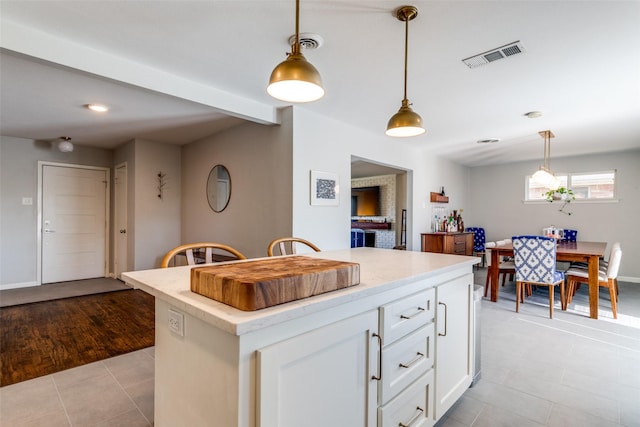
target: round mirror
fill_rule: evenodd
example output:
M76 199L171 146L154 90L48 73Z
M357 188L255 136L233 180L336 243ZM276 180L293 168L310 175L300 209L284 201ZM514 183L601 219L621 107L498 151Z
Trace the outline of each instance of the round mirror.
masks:
M231 182L229 173L226 167L222 165L215 165L212 169L208 177L207 184L207 196L208 202L212 210L216 212L222 212L227 206L229 202L231 193Z

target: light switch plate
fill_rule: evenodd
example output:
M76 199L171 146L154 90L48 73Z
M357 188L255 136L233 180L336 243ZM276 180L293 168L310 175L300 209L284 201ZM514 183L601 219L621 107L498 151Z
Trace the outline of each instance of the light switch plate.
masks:
M184 336L184 317L183 313L181 313L173 309L168 309L168 322L169 330L174 333L180 336Z

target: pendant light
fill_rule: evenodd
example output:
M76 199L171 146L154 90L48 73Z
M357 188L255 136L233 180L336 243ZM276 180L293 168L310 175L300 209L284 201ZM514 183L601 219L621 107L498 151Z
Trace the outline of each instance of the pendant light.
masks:
M550 168L550 139L554 137L554 134L549 130L538 132L544 139L544 163L533 175L531 179L543 186L551 190L555 190L559 187L560 183L557 177L553 173Z
M405 46L404 69L404 97L399 111L394 115L390 119L387 126L386 135L394 137L408 137L420 135L425 133L420 115L413 111L407 98L407 74L408 52L408 22L416 17L418 12L417 8L413 6L403 6L397 10L397 19L405 22Z
M296 0L295 31L294 40L291 47L291 51L286 60L280 63L273 71L271 75L267 91L271 96L277 99L288 102L308 102L315 101L323 97L325 92L322 83L321 76L315 67L307 61L301 51L299 36L299 0Z

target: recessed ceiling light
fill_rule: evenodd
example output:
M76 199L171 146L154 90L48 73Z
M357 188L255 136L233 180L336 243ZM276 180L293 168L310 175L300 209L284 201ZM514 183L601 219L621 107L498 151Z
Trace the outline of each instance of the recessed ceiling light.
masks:
M486 139L478 140L477 143L481 144L496 143L500 141L500 138L488 138Z
M91 110L97 112L106 112L110 109L106 106L101 104L87 104L86 107Z
M538 111L533 111L526 113L523 115L529 118L538 118L542 116L542 112Z

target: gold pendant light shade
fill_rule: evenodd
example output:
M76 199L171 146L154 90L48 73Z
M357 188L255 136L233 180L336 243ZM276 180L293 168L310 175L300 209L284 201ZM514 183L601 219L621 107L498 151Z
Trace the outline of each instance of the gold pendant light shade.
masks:
M299 0L296 0L295 33L294 41L291 47L291 51L286 60L277 65L271 74L267 92L273 97L282 101L302 103L315 101L323 97L325 93L320 75L316 68L310 63L306 59L300 50L299 33Z
M404 99L398 112L392 116L387 125L386 135L394 137L405 137L416 136L425 133L422 123L422 119L420 115L412 110L407 99Z
M325 92L323 88L321 77L316 68L310 63L306 59L302 53L292 53L274 69L271 75L267 91L271 96L277 99L288 102L311 102L319 99L323 97ZM292 47L292 52L296 49Z
M421 116L413 111L407 98L407 81L408 47L408 22L416 17L418 13L417 7L412 6L403 6L397 10L397 19L401 21L405 22L405 45L404 68L404 97L399 111L394 115L390 119L387 126L386 135L394 137L406 137L417 136L425 133Z

